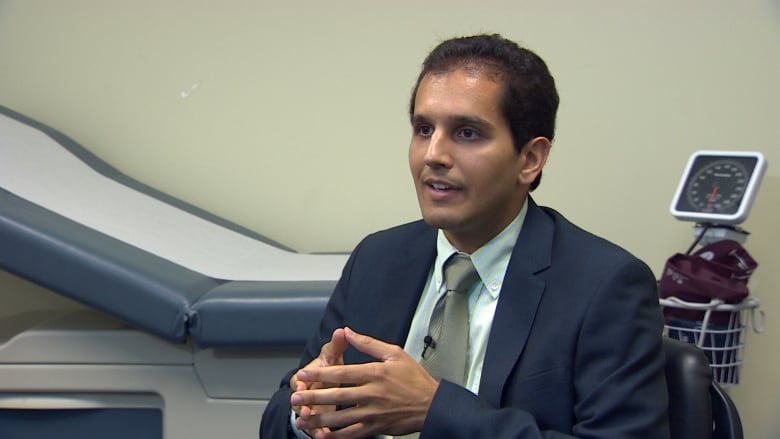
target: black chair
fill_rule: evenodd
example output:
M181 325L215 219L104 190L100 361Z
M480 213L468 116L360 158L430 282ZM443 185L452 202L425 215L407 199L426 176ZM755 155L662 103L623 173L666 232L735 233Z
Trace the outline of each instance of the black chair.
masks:
M712 372L707 358L701 350L694 345L665 337L663 343L666 356L665 371L669 395L669 411L671 439L743 439L742 424L737 410L732 400L717 382L713 381Z

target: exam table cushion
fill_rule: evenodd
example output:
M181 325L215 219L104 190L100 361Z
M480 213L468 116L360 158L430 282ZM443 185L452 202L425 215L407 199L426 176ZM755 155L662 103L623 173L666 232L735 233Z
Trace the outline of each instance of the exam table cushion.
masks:
M130 324L172 341L183 341L187 335L187 323L191 304L202 295L217 286L219 282L62 217L5 191L0 192L0 266L15 274L49 288L75 300L105 312Z

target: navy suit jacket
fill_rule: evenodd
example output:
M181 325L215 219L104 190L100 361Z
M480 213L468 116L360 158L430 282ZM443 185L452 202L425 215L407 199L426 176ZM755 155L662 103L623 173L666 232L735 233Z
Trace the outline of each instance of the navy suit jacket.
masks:
M530 199L528 212L507 269L488 342L478 396L449 381L441 381L421 433L421 438L548 438L567 437L602 438L668 438L667 397L661 339L662 319L654 276L645 264L620 248L573 225L552 209L539 207ZM358 332L403 347L417 305L435 257L437 231L420 221L369 235L354 250L335 289L316 334L310 340L300 364L304 366L317 356L335 328L348 326ZM280 389L271 399L261 422L261 438L286 438L290 412L289 378L295 370L283 378ZM376 361L351 348L344 355L346 364Z

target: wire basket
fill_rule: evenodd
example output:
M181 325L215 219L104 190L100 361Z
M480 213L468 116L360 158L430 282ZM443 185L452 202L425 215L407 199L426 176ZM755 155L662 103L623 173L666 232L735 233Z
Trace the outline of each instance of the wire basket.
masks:
M745 335L748 320L754 332L759 333L764 332L765 322L765 313L759 309L761 303L758 299L749 297L737 304L724 303L721 299L713 299L707 303L688 302L675 297L660 298L660 305L665 309L676 310L698 311L702 318L694 320L668 315L664 328L665 336L693 344L702 349L709 361L713 374L713 379L725 388L739 383L740 374L746 342ZM719 317L717 322L710 321L715 311Z

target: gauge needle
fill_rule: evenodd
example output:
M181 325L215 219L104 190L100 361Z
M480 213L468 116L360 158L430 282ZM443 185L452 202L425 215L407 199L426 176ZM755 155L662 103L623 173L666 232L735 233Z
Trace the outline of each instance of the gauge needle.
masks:
M711 208L713 203L714 203L716 195L719 189L719 185L716 184L713 188L713 189L708 200L708 208Z

